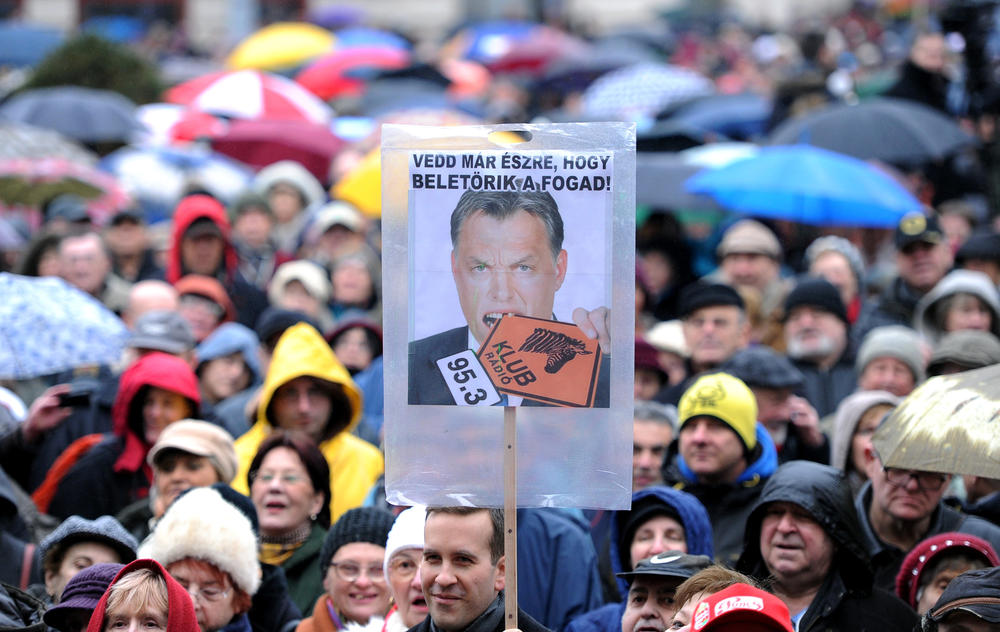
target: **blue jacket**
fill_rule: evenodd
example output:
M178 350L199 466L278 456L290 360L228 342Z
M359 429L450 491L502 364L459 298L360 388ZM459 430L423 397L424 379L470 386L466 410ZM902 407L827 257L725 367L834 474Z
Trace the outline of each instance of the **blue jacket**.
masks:
M654 486L633 493L632 506L648 497L657 498L676 512L684 527L688 553L713 556L712 530L706 510L695 497L685 492L662 486ZM626 606L624 598L621 602L608 604L574 619L567 628L565 632L621 632L621 619ZM620 510L611 515L611 541L613 545L609 547L610 565L615 574L631 569L630 559L623 564L623 557L628 555L629 543L621 542L622 532L631 514L631 510ZM628 582L616 576L619 592L623 596L628 594Z
M587 524L570 511L552 508L521 509L517 511L518 529L517 549L518 557L518 606L546 627L556 631L564 630L572 619L597 607L602 603L602 594L595 550L587 532Z

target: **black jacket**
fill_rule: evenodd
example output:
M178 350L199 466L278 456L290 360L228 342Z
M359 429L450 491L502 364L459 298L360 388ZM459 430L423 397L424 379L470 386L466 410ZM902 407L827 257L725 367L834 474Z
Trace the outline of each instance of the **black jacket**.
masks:
M506 628L503 613L503 593L496 598L499 602L500 614L497 624L491 628L482 624L482 615L471 623L463 632L503 632ZM523 632L552 632L519 608L518 613L517 629ZM414 627L410 628L408 632L440 632L439 628L433 626L429 615Z
M877 327L889 325L900 325L911 327L916 306L922 296L918 291L910 286L901 278L897 276L892 281L879 296L877 300L870 300L863 303L862 311L851 330L851 343L853 349L857 349L867 333Z
M765 485L746 525L743 553L737 564L738 570L763 580L771 575L760 552L760 532L767 505L780 501L794 503L809 512L834 543L835 549L830 570L818 593L800 620L798 632L850 630L854 631L909 632L917 622L917 616L905 603L886 591L874 588L873 577L862 541L861 529L853 510L853 500L843 473L832 467L804 461L794 461L781 466Z

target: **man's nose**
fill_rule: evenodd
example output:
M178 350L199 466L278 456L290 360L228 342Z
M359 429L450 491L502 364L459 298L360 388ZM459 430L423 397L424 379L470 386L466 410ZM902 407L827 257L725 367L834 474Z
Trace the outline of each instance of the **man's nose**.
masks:
M512 282L511 273L506 270L496 270L492 272L490 279L490 291L493 298L503 300L511 296Z
M446 587L456 583L455 577L449 565L446 563L441 565L441 568L435 579L435 583L442 587Z

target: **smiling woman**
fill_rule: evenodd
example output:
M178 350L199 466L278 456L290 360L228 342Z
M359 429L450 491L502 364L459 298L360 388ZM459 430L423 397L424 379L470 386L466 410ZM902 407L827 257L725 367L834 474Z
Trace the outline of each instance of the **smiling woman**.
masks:
M341 516L326 536L319 558L319 566L323 574L323 586L326 592L316 600L312 616L303 620L295 632L317 632L342 629L353 623L380 630L391 601L384 570L385 546L394 518L388 511L373 507L353 508Z

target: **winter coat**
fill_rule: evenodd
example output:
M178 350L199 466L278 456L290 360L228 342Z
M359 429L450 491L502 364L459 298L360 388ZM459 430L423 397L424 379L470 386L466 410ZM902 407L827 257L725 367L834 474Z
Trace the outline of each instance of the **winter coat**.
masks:
M46 604L40 600L10 584L6 583L0 584L0 630L7 632L48 632L49 628L42 618L46 608Z
M534 619L520 608L518 608L518 620L516 629L522 632L552 632ZM483 621L475 620L464 630L459 632L504 632L506 628L503 615L503 592L498 597L501 613L499 624L490 629L483 625ZM411 632L434 632L437 626L431 627L431 617L427 616L426 618L408 631Z
M87 632L103 632L108 598L110 593L110 587L115 585L123 576L141 568L149 568L166 581L168 599L166 632L199 632L193 601L188 592L156 561L149 559L138 559L128 564L121 569L101 598L94 610L87 627Z
M237 253L232 241L230 225L224 208L221 203L207 195L191 195L182 199L175 210L167 263L166 280L172 285L191 272L183 267L180 244L186 231L195 220L202 218L208 218L219 227L224 243L223 260L215 277L220 281L236 309L238 322L251 328L256 324L256 320L267 306L267 300L264 292L245 279L239 270Z
M877 299L865 302L863 309L850 333L851 341L851 348L857 349L867 333L877 327L889 325L902 325L907 327L911 326L916 307L922 295L915 289L910 286L900 277L895 277L883 291Z
M927 294L922 297L916 306L912 325L933 346L946 332L940 329L936 320L936 308L940 302L949 297L961 293L973 295L983 302L992 315L992 325L989 331L994 335L1000 337L1000 293L987 275L976 271L960 269L951 272L938 282Z
M313 327L305 323L299 323L289 328L278 341L261 393L256 422L249 431L235 441L235 448L239 464L237 475L231 486L245 495L249 492L247 477L250 465L261 443L271 433L273 426L269 418L269 407L275 392L281 386L299 377L308 376L320 379L341 387L350 405L350 411L332 410L328 438L319 443L319 448L329 463L331 475L331 523L347 510L361 505L372 485L384 470L383 456L376 447L351 434L359 421L362 408L361 394L346 369L335 356L327 343Z
M932 72L918 66L909 59L902 65L899 79L884 94L884 96L909 100L933 108L944 114L950 114L947 109L948 78L940 73Z
M318 560L321 548L326 535L326 530L314 522L309 535L303 543L281 566L287 580L289 596L301 612L309 612L319 596L324 594L323 575L320 570Z
M522 508L517 510L518 593L519 607L544 626L554 630L562 630L575 618L600 606L603 602L600 577L598 571L597 554L586 530L586 524L568 511L554 508Z
M869 507L873 503L871 481L865 483L855 500L855 509L862 528L862 542L868 552L875 575L875 585L890 591L894 590L896 577L907 552L884 542L879 538L872 527L869 517ZM1000 550L1000 527L978 517L965 515L958 512L939 501L938 507L931 513L929 529L920 539L952 531L976 535L989 542L996 550Z
M293 627L302 618L302 614L291 599L285 576L281 568L270 564L261 563L262 578L260 586L252 598L252 606L247 614L253 632L285 632Z
M31 538L27 527L19 514L17 500L12 484L2 469L0 469L0 560L4 560L0 567L0 582L23 588L31 584L42 581L38 548L29 544ZM4 609L0 604L0 612Z
M845 351L833 366L822 370L817 364L800 360L791 360L804 376L803 389L804 396L816 410L819 417L821 418L833 413L841 401L857 389L857 379L853 354ZM828 463L828 460L819 462Z
M748 517L761 492L763 485L777 468L777 453L773 442L765 428L759 422L756 426L756 436L759 447L759 454L734 483L712 484L700 483L677 451L677 440L671 447L672 457L667 458L663 471L664 481L675 488L688 492L698 499L707 511L712 528L714 558L725 566L734 564L743 548L743 531Z
M760 537L763 519L768 505L775 502L789 502L804 508L829 536L835 547L830 570L821 588L799 621L798 632L854 630L877 630L881 632L910 632L918 619L907 605L889 592L873 588L873 577L862 542L861 528L853 511L853 500L842 472L833 467L804 461L796 461L781 466L764 486L746 524L743 552L735 568L740 571L765 581L770 574L760 551Z
M617 573L632 570L629 557L630 543L623 541L623 534L633 510L618 510L610 515L610 537L600 553L609 561L608 571L616 585L619 600L600 607L574 619L566 629L567 632L619 632L622 616L626 606L624 598L628 591L628 582L622 578L617 577ZM712 529L707 511L696 498L688 493L664 486L653 486L635 492L632 497L632 507L649 501L644 499L656 499L673 510L679 517L685 532L688 553L713 556Z
M102 515L115 515L136 500L147 496L152 473L145 459L151 445L146 441L142 415L142 402L149 387L156 387L178 393L190 401L193 418L198 416L200 401L197 379L187 363L177 357L163 353L156 352L144 356L122 374L119 389L112 410L113 431L81 457L62 477L47 512L62 519L75 514L92 520Z

